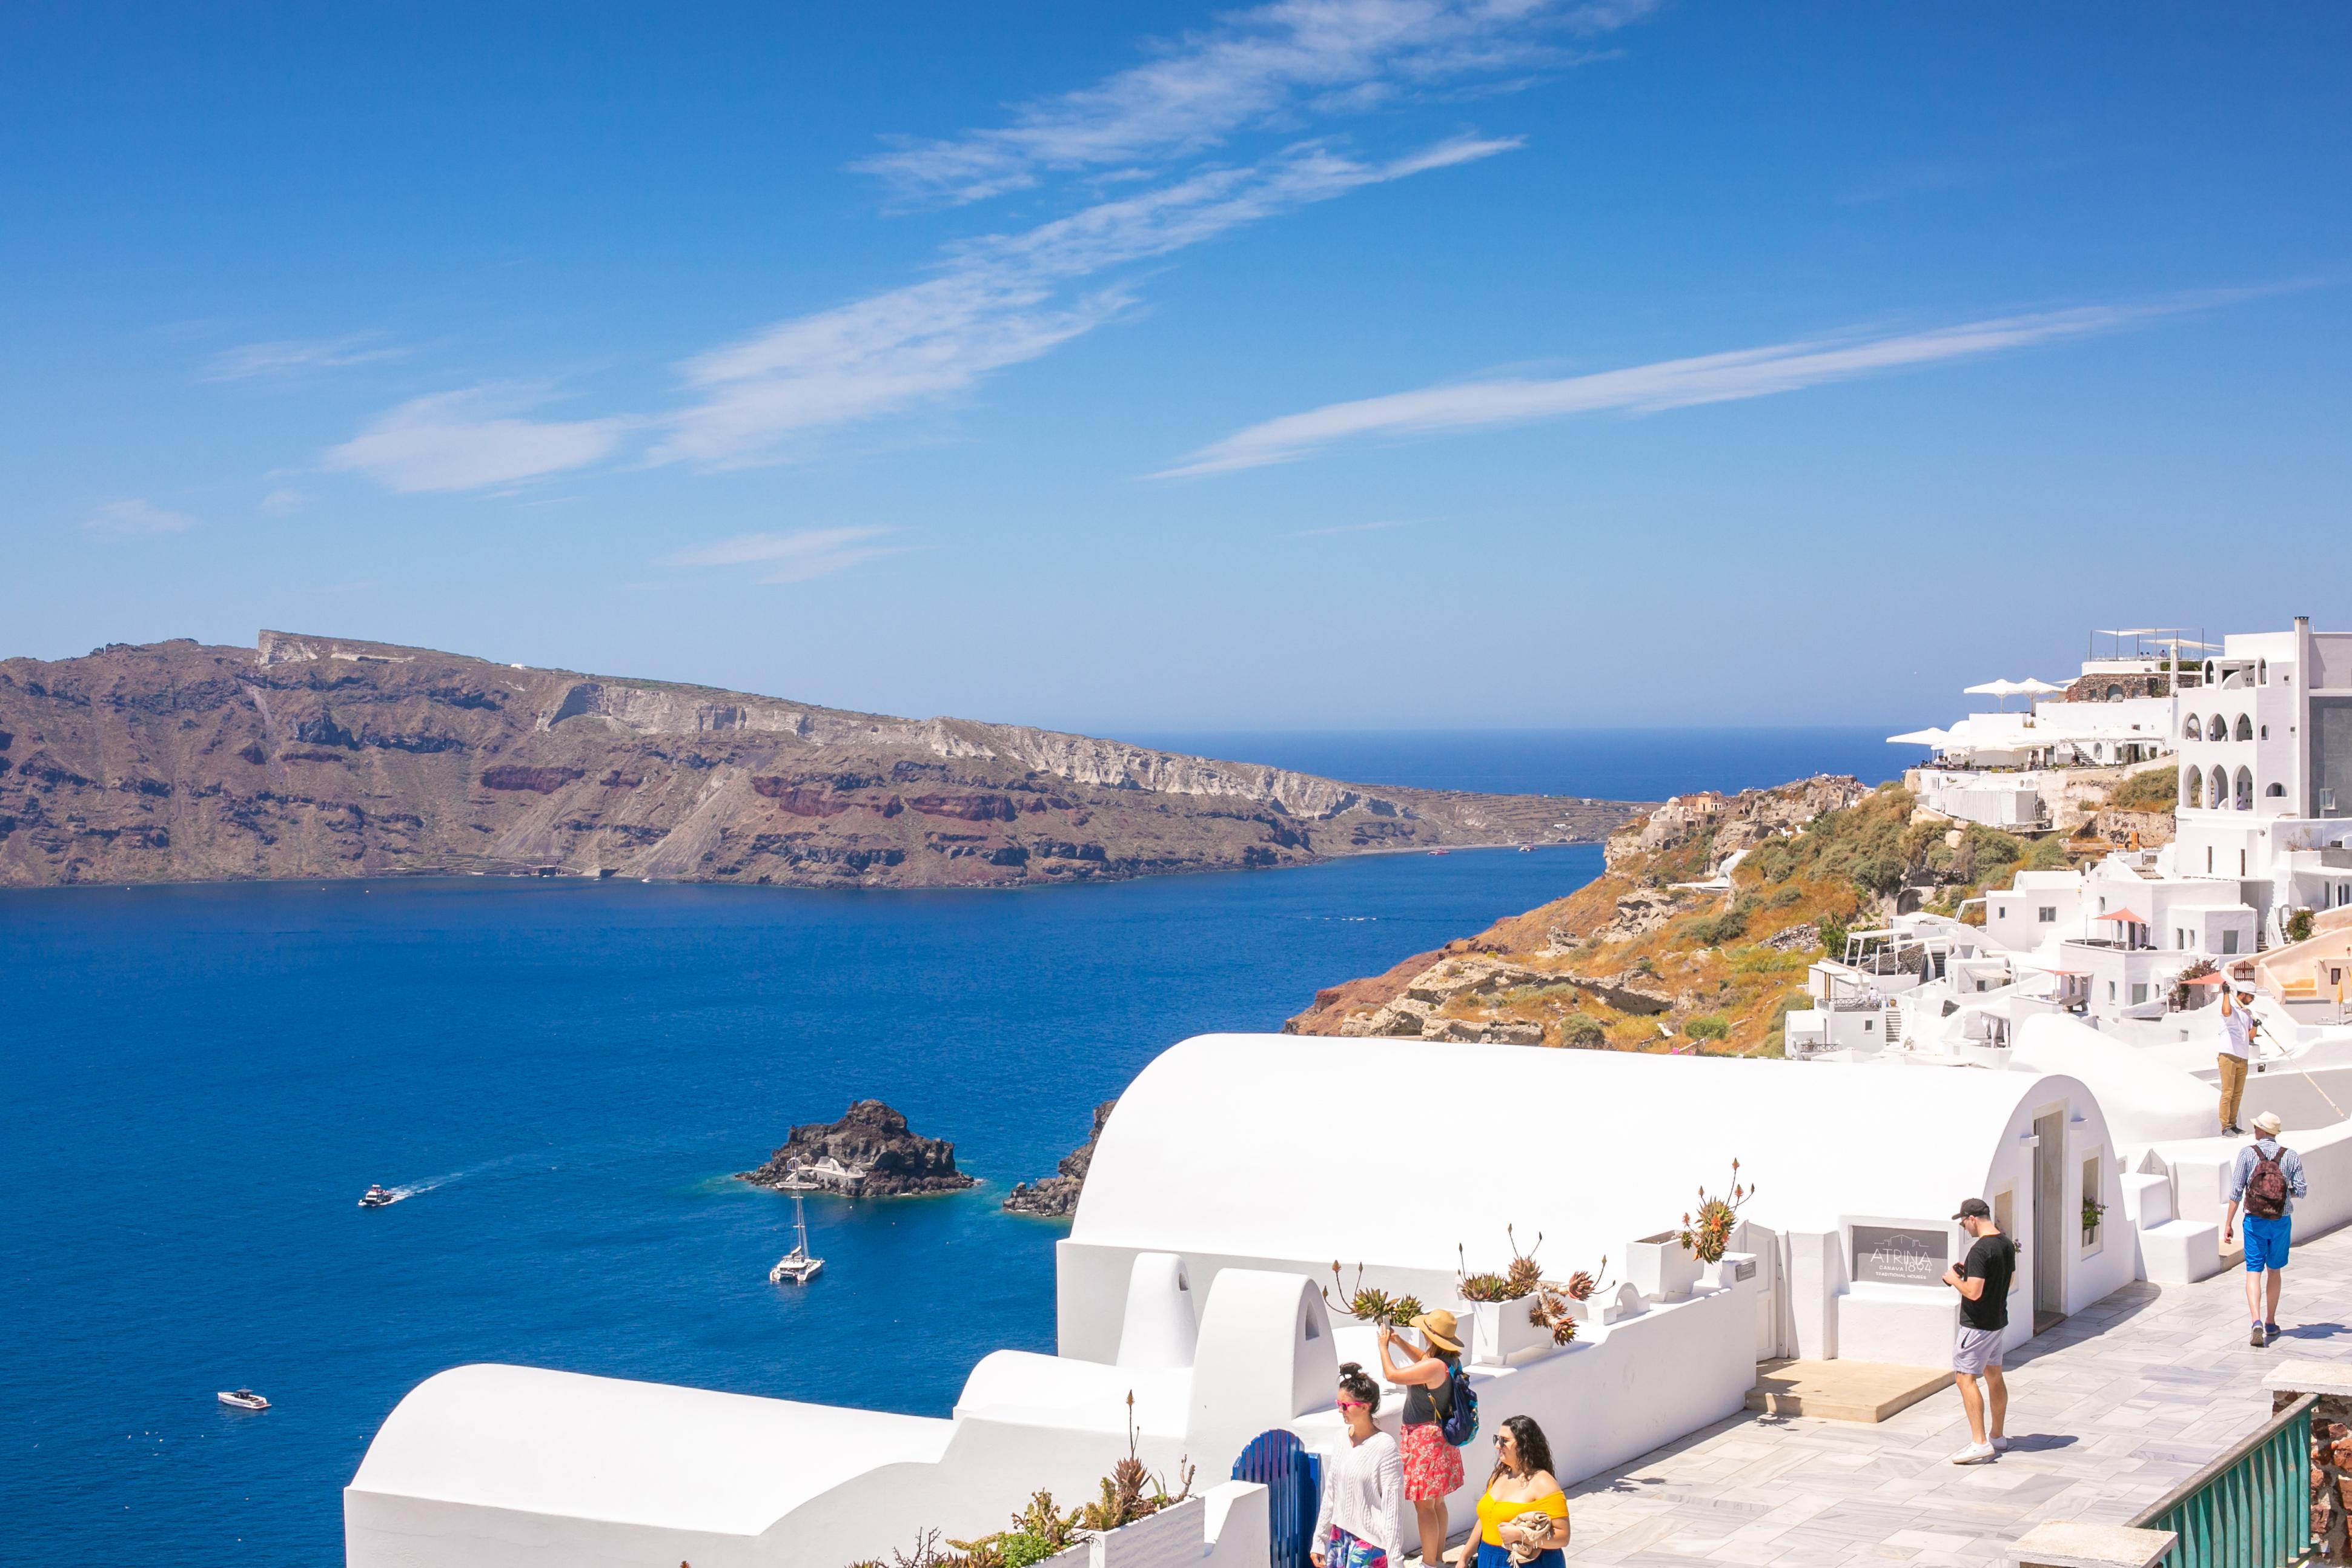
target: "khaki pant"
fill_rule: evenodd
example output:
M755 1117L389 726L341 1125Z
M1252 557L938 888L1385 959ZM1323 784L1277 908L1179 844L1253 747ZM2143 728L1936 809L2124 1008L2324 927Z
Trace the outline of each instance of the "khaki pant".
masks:
M2220 1072L2220 1113L2221 1127L2225 1130L2236 1126L2247 1075L2248 1062L2246 1058L2224 1052L2218 1055Z

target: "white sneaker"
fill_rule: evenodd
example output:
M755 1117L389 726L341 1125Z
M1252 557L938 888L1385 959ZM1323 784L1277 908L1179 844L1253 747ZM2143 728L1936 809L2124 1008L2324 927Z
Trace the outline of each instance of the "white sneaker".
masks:
M1996 1456L1996 1448L1990 1443L1979 1443L1965 1447L1951 1457L1950 1462L1957 1465L1972 1465L1990 1462Z
M2010 1439L2004 1436L1995 1436L1990 1439L1990 1445L1996 1453L2007 1451L2010 1446Z

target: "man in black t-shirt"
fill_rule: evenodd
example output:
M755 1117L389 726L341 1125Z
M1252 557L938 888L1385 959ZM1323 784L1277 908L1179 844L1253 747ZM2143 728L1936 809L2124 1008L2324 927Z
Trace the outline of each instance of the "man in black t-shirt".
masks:
M1990 1206L1980 1197L1969 1197L1954 1217L1973 1243L1960 1264L1947 1270L1942 1280L1960 1293L1959 1320L1953 1366L1972 1441L1951 1458L1956 1465L1989 1462L2008 1445L2003 1431L2008 1396L2002 1370L2003 1346L2008 1322L2008 1295L2016 1263L2014 1245L1994 1224ZM1979 1393L1977 1377L1984 1377L1985 1392Z

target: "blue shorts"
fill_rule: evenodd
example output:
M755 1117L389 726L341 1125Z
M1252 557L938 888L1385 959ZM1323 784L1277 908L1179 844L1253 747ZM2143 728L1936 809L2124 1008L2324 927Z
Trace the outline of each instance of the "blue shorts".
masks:
M2243 1218L2245 1268L2249 1273L2283 1270L2286 1266L2291 1239L2292 1216L2267 1218L2248 1215Z

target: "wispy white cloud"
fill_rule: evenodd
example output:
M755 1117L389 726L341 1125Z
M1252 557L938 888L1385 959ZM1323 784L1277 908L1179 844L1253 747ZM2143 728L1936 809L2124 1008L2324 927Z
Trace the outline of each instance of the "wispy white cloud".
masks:
M196 519L191 516L160 507L142 498L131 497L111 501L99 506L82 522L89 531L114 537L147 537L183 531L195 526Z
M331 470L362 472L397 492L464 490L513 482L583 466L606 457L640 421L621 417L563 422L519 417L545 395L532 389L492 386L415 398L387 412L349 441L330 449L322 462Z
M1279 537L1290 538L1311 538L1392 530L1412 526L1410 522L1403 520L1378 520L1321 527L1290 531Z
M751 567L755 581L764 584L795 583L839 572L871 559L905 551L913 547L877 543L898 531L893 528L869 526L804 529L784 534L750 533L678 552L665 559L662 564L683 567Z
M1034 359L1114 318L1135 299L1127 284L1092 281L1116 268L1166 256L1287 210L1370 185L1493 155L1519 145L1515 139L1457 138L1385 162L1365 162L1312 142L1294 147L1259 165L1202 172L1164 186L1097 204L1024 232L957 246L940 277L833 309L796 318L687 362L684 376L699 401L663 420L667 433L649 454L653 461L730 466L785 457L796 438L964 392L989 372Z
M1198 152L1245 130L1294 125L1308 115L1359 113L1432 85L1528 70L1563 58L1559 38L1622 27L1653 7L1650 0L1608 5L1561 4L1555 0L1276 0L1155 47L1155 57L1080 89L1020 107L1006 124L934 140L902 139L896 148L856 163L911 199L960 204L1035 185L1046 172L1129 172L1133 166Z
M1646 413L1699 404L1761 397L1902 369L1955 361L2129 328L2190 305L2090 307L2006 317L1905 334L1843 337L1768 346L1559 379L1492 378L1331 404L1254 424L1193 453L1156 477L1203 476L1294 461L1343 441L1482 429L1604 411Z
M1013 125L897 149L863 165L909 193L961 202L1055 175L1076 179L1080 205L1051 222L947 246L924 280L778 322L683 361L678 404L664 412L580 422L542 422L518 406L487 407L484 393L446 393L404 404L327 455L328 466L367 473L399 490L464 489L506 483L599 462L639 436L644 462L722 468L808 458L819 439L849 426L932 407L968 393L994 372L1036 360L1135 307L1145 265L1311 203L1509 151L1518 141L1463 135L1402 156L1365 156L1310 136L1263 155L1205 165L1198 154L1244 130L1294 134L1312 118L1357 113L1402 93L1497 82L1567 57L1565 45L1635 20L1654 0L1276 0L1166 46L1148 63L1015 114Z
M299 510L308 504L310 497L300 491L286 487L270 490L259 502L259 510L273 516L286 516Z
M230 382L268 377L288 377L305 372L342 368L405 357L408 350L384 342L381 333L368 332L325 340L291 340L249 343L215 354L198 378L207 382Z

